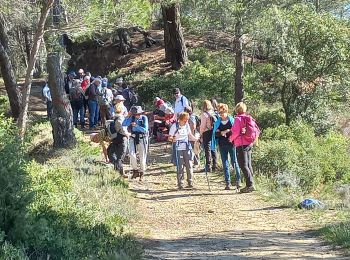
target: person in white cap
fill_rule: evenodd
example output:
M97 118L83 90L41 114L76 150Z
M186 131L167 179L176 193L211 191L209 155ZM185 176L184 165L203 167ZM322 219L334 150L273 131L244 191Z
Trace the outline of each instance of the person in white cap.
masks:
M121 77L119 78L117 78L115 82L115 89L117 90L118 94L119 96L119 94L122 95L123 89L122 87L123 83L123 78Z
M128 115L128 111L126 107L124 105L125 98L121 95L118 95L114 98L116 102L116 105L121 104L122 106L122 115L125 117L129 116Z

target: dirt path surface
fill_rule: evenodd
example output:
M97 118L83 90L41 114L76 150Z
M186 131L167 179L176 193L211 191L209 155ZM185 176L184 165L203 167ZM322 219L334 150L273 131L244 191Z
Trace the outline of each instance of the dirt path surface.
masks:
M261 200L258 194L239 194L234 191L224 191L223 177L213 173L209 175L212 191L208 191L207 181L204 173L196 173L194 182L195 190L177 191L175 169L169 164L160 162L169 162L169 145L159 144L151 144L151 156L153 163L143 182L132 181L130 185L139 200L138 207L139 214L141 219L132 223L135 232L145 248L145 259L323 259L350 259L340 256L315 238L315 232L311 231L316 225L311 219L309 212L294 210L295 209L277 207Z

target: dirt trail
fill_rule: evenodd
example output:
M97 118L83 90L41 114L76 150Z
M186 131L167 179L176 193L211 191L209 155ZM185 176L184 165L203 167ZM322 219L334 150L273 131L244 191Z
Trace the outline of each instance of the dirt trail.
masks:
M298 211L293 209L277 207L261 200L257 194L239 194L232 191L224 191L223 177L216 174L210 173L211 193L208 189L205 174L201 173L195 174L195 190L177 191L175 169L171 165L164 163L169 161L169 146L160 143L151 145L151 156L153 163L143 182L132 181L130 185L139 200L138 208L140 219L132 223L135 232L145 248L145 259L321 259L349 259L341 256L315 238L315 233L309 230L315 229L315 222L311 221L310 212Z

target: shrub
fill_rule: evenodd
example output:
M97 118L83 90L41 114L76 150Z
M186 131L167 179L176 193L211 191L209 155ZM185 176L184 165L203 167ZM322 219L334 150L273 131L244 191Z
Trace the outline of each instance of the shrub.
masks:
M202 100L208 98L215 97L219 98L221 102L232 102L233 98L234 90L233 84L234 68L231 57L222 52L213 53L201 48L198 48L189 55L191 61L182 69L171 74L162 76L156 76L142 83L138 90L141 101L145 105L150 105L155 96L159 96L172 102L174 98L172 91L172 88L179 87L186 96L190 99L195 99Z
M312 191L321 184L349 181L350 169L350 159L348 155L349 141L340 134L332 132L325 136L315 136L314 129L310 126L301 122L295 122L289 127L284 125L279 127L266 129L263 134L258 146L254 154L254 160L255 168L261 173L272 178L276 182L276 186L294 186L296 182L300 181L299 185L306 192Z
M323 235L326 240L327 241L334 245L343 247L344 248L350 249L350 223L348 222L344 222L346 223L341 223L325 227L320 230L321 235Z

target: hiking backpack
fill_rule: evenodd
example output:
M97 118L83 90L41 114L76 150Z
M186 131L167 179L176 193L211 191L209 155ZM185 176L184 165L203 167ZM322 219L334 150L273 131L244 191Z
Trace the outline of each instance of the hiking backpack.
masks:
M129 97L131 106L132 106L136 104L137 104L138 100L138 96L137 95L134 91L130 90L129 91Z
M250 115L241 115L241 122L245 125L241 127L243 128L246 127L246 131L245 134L242 134L242 138L243 138L249 142L249 143L253 143L257 140L260 135L261 131L256 122Z
M123 137L123 135L118 132L115 127L116 123L116 120L119 118L117 117L113 120L107 120L105 124L105 127L107 135L111 140L117 140L121 141Z
M98 103L101 105L108 105L106 106L110 105L110 102L107 97L107 89L105 88L103 88L99 96L98 97Z

